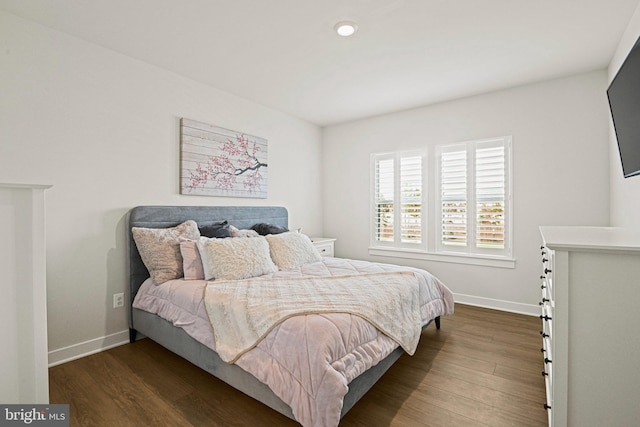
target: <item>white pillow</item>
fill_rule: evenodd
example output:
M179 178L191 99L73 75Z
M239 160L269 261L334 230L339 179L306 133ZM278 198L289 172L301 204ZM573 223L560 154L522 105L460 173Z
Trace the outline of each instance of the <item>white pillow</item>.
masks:
M150 274L152 281L157 285L161 284L168 280L179 278L183 276L183 262L180 250L180 238L193 239L198 239L200 235L196 222L191 219L173 228L154 228L132 227L132 234L141 257Z
M259 237L247 239L212 239L201 237L197 243L202 260L205 280L217 279L230 280L236 280L259 276L277 271L277 267L270 258L269 251L269 245L264 237Z
M279 234L265 236L269 244L271 257L279 269L286 270L292 269L305 264L322 261L322 257L311 241L309 237L304 234L296 232L287 232Z

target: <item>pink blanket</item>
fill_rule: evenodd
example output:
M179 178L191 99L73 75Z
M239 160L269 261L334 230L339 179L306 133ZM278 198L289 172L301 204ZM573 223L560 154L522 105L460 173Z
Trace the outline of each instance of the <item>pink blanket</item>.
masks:
M205 291L205 305L213 328L217 352L223 361L232 363L266 336L273 327L290 317L309 314L348 313L355 314L365 319L399 344L408 353L412 355L417 347L422 323L418 301L418 281L414 274L409 272L385 272L339 276L285 278L230 280L216 280L209 283ZM294 347L298 344L295 340L287 344Z
M294 416L304 427L333 427L338 425L344 396L348 391L348 383L390 354L398 345L394 340L385 335L368 322L357 315L338 313L328 314L315 314L291 317L276 327L254 348L239 358L235 363L270 387L283 401L291 406ZM437 279L426 271L405 267L348 260L329 258L321 262L302 267L306 274L323 276L345 274L348 269L352 274L391 271L413 271L418 279L422 321L423 325L436 317L453 313L453 300L451 292Z
M344 396L348 391L348 383L387 356L398 346L397 342L386 336L369 323L356 315L336 313L332 314L315 314L291 317L272 329L266 337L237 360L236 364L269 386L277 396L290 406L295 417L304 426L338 426ZM407 267L336 258L325 258L322 262L305 265L293 271L282 271L261 277L266 280L272 277L315 277L383 272L406 271L414 272L418 280L420 313L423 325L438 316L453 314L454 304L452 294L440 281L426 271ZM203 299L205 281L194 287L191 295L181 297L194 317L190 318L183 311L176 308L175 297L182 286L173 281L164 285L148 287L149 293L138 294L134 306L157 314L172 322L203 343L215 350L212 331L207 319ZM170 295L158 295L167 288ZM300 343L291 347L291 341Z
M392 352L398 345L360 317L349 314L324 314L291 317L279 325L262 341L252 350L245 354L235 363L265 383L285 402L291 406L294 416L303 426L334 427L338 425L344 396L348 391L348 383Z

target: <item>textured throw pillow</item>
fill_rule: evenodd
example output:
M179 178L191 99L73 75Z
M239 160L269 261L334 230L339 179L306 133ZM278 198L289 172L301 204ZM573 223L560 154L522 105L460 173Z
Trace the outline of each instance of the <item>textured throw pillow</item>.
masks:
M189 220L173 228L153 228L133 227L132 230L133 237L143 262L149 271L152 281L157 285L161 284L169 280L179 278L183 276L183 261L180 252L180 238L190 239L194 240L199 238L199 233L197 225L195 221Z
M322 257L311 241L309 237L304 234L295 232L288 232L274 235L269 235L265 237L269 244L271 257L278 268L284 270L292 269L305 264L321 261Z
M286 227L284 227L267 223L257 223L250 228L255 231L259 234L265 236L271 234L278 234L283 233L289 231Z
M210 238L222 238L231 237L228 221L227 220L215 222L211 224L203 225L199 228L200 234L202 236Z
M180 251L183 261L184 280L204 280L204 273L202 261L197 246L197 241L184 239L180 243Z
M232 237L258 237L259 235L255 230L247 229L240 230L232 225L230 225L229 228L231 236Z
M263 236L249 239L212 239L201 237L197 243L202 260L205 280L217 279L228 280L234 280L250 278L278 271L276 267L269 254L269 245Z

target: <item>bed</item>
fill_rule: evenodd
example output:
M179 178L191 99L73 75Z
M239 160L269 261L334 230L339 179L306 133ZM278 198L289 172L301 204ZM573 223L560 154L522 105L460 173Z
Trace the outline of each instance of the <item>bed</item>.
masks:
M243 281L226 280L202 281L179 278L157 286L151 283L150 275L132 233L133 228L152 229L169 229L190 220L201 226L224 221L239 230L246 230L259 223L284 228L288 227L288 213L285 207L139 206L131 210L127 216L130 317L130 342L146 336L237 389L290 418L306 426L335 425L378 380L406 350L396 341L389 347L390 339L359 316L348 315L351 322L358 322L355 329L369 327L378 334L368 342L351 350L346 349L339 366L350 365L348 372L344 377L335 374L339 385L328 387L339 389L344 381L344 392L338 391L338 397L330 396L333 415L319 415L312 413L314 404L324 410L325 401L306 403L313 408L299 408L298 397L284 396L283 390L270 384L270 367L274 362L253 372L252 367L262 355L278 342L271 335L286 336L285 325L310 316L335 321L334 314L321 312L292 317L265 332L257 344L241 353L232 363L216 351L210 324L208 334L196 333L190 330L194 323L203 322L202 318L183 321L180 315L166 315L161 309L141 307L143 300L167 301L171 296L154 297L153 292L167 291L169 296L178 291L192 293L180 298L194 304L193 312L202 312L208 301L194 303L198 295L209 295L209 283L232 284ZM290 270L277 268L278 272L256 278L255 280L277 278L287 283L325 280L326 276L351 276L351 269L359 274L390 280L408 272L414 277L423 275L416 280L429 282L429 302L422 304L424 299L422 285L420 289L421 329L433 322L438 329L440 316L453 314L453 299L450 291L435 278L422 270L363 261L324 258L320 261L302 265ZM368 354L378 347L385 353L379 360ZM282 400L283 395L285 400L296 400L295 405ZM292 237L290 232L277 236ZM348 314L337 313L341 320ZM313 394L323 394L314 389Z

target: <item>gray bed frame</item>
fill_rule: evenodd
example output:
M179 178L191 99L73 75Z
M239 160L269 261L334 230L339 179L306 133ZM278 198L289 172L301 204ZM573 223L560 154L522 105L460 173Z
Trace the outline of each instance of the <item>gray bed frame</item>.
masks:
M150 276L142 261L131 233L131 227L163 228L175 226L189 219L196 221L199 226L210 224L216 221L225 220L239 229L244 229L261 222L288 227L288 213L285 207L177 206L140 206L132 209L127 215L129 290L130 326L130 339L132 343L144 335L242 392L290 418L295 420L291 408L278 397L263 383L236 365L227 363L221 360L217 353L195 340L180 328L156 315L132 307L133 300L142 283ZM395 351L370 369L353 380L349 385L349 391L344 398L341 418L372 387L404 352L399 346ZM439 330L439 317L434 322Z

